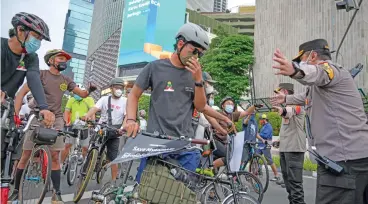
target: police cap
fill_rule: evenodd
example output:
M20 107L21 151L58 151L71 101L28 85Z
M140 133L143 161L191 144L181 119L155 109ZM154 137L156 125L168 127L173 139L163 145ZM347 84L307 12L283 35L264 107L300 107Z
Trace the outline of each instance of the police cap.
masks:
M309 51L315 50L319 50L324 49L329 51L329 47L327 41L324 39L314 39L316 40L309 41L304 43L299 46L299 52L297 56L295 57L294 57L293 61L298 62L302 61L300 59L303 54Z

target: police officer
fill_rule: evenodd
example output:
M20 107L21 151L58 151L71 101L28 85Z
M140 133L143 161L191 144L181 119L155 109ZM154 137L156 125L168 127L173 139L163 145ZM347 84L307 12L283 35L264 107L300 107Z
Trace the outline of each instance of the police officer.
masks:
M289 76L304 85L308 86L306 92L296 95L286 95L282 93L277 94L270 100L274 104L284 103L305 106L307 123L311 134L307 131L309 137L312 137L318 153L334 161L339 165L343 167L344 172L337 175L323 165L318 165L317 176L317 183L316 204L336 203L343 204L368 204L367 192L368 188L368 132L367 117L364 112L362 100L354 81L349 72L339 65L331 61L330 51L326 40L322 39L317 39L299 45L299 53L293 60L293 62L288 61L278 48L275 52L273 60L279 64L272 67L279 70L278 74Z
M282 124L280 130L280 146L279 146L281 170L284 182L275 182L285 187L289 195L288 198L290 204L305 204L303 186L303 178L302 176L303 172L304 154L306 150L306 136L304 130L304 119L305 113L302 107L298 105L288 105L285 107L278 106L274 107L282 118ZM292 95L294 92L293 84L289 83L280 83L278 88L274 91L280 92L286 95Z

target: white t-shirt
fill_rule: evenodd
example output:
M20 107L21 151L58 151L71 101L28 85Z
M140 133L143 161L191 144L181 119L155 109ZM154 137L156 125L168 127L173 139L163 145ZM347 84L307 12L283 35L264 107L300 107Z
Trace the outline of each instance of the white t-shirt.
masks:
M26 114L30 114L30 108L29 108L27 103L24 104L24 106L23 104L19 113L19 115L25 116Z
M111 106L112 110L111 114L112 118L112 125L122 125L126 112L126 108L127 98L123 97L118 98L120 99L115 99L111 96ZM95 106L97 108L101 110L101 117L99 121L99 123L108 122L108 112L107 114L108 106L108 100L109 96L103 96L103 97L99 99Z
M147 125L147 121L143 118L141 117L139 118L140 126L140 130L146 130Z

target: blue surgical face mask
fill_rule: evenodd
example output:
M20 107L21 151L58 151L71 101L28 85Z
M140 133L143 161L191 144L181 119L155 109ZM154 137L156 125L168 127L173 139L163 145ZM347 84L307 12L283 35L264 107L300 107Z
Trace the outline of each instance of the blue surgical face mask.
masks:
M28 40L28 41L25 42L25 48L28 54L29 53L34 53L40 48L41 44L41 40L39 40L31 35L28 36L30 36Z
M209 99L209 106L214 106L214 99L210 98L212 99Z
M225 105L225 112L227 112L229 114L233 112L234 110L234 106L232 105Z
M74 97L76 101L81 101L82 99L82 97L78 96L80 95L74 94L74 96L72 97Z

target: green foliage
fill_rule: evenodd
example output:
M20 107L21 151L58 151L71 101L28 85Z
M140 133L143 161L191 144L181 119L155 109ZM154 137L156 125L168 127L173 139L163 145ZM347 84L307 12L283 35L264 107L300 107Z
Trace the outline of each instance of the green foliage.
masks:
M222 41L225 37L229 36L228 32L225 31L224 27L220 25L221 26L215 27L213 31L216 36L217 34L217 37L211 40L210 49L218 48L220 45Z
M312 163L312 161L310 159L306 158L304 160L303 169L306 171L317 171L317 164ZM277 167L280 167L280 157L278 156L272 156L274 162Z
M282 120L281 116L277 115L279 114L275 112L270 112L268 113L257 113L256 116L257 122L259 126L259 130L262 127L259 121L260 114L266 114L269 120L269 123L272 125L273 129L273 135L278 137L280 129ZM236 123L237 132L242 131L242 120Z
M147 121L149 112L150 100L150 96L146 95L142 95L139 100L138 107L138 111L143 109L144 110L146 111L146 116L145 118Z
M218 83L215 84L215 89L220 93L215 98L215 102L218 104L223 97L230 96L237 100L246 93L249 85L248 78L248 65L253 64L254 60L253 51L253 39L244 35L229 35L231 36L217 37L220 39L221 43L213 45L214 47L209 50L204 57L201 58L201 62L203 69L211 74L211 75ZM221 28L218 32L222 33Z

